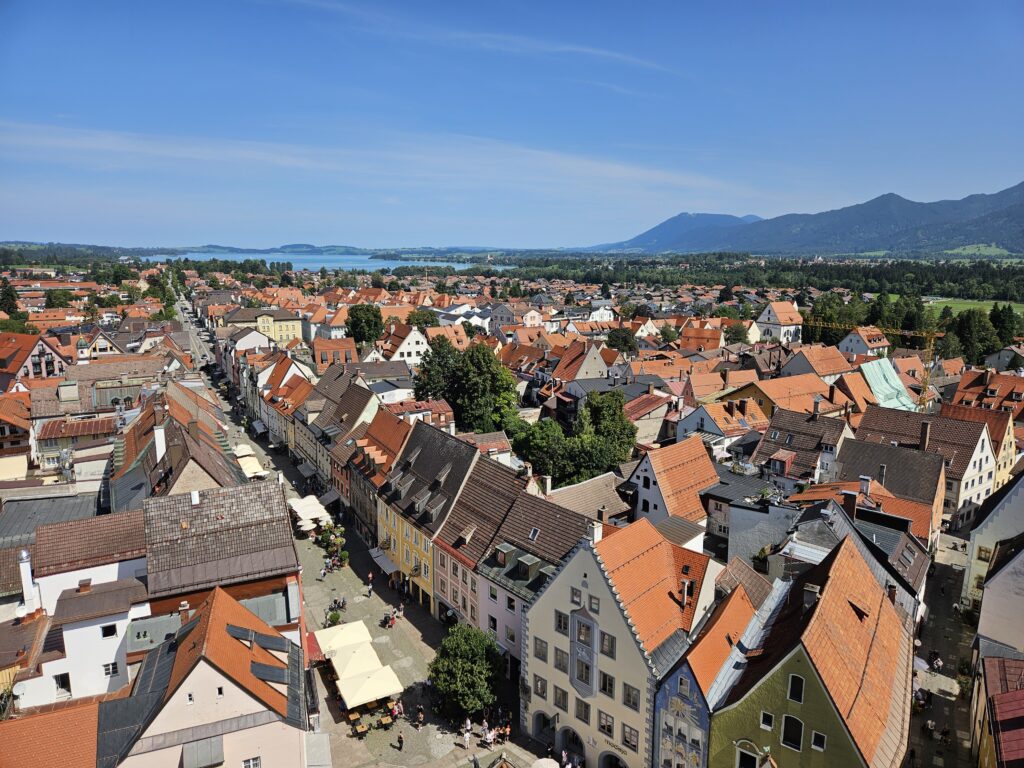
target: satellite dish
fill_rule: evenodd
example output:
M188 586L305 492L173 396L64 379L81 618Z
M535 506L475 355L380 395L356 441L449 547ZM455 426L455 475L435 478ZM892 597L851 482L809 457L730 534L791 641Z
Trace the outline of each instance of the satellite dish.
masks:
M26 683L23 681L21 681L16 683L13 687L12 691L15 697L19 697L23 696L27 689Z
M28 613L26 605L22 603L17 606L15 610L15 614L17 618L24 618Z

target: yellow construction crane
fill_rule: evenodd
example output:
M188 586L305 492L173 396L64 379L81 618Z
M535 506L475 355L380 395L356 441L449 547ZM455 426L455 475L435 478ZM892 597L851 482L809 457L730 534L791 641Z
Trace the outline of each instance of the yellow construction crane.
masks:
M885 328L877 326L853 326L846 324L833 323L809 319L805 319L803 324L809 327L829 329L843 331L848 333L856 327L868 327L875 328L885 335L915 337L925 339L924 356L921 378L921 391L918 401L918 406L921 411L927 410L928 389L934 358L935 339L943 333L937 330L915 331Z

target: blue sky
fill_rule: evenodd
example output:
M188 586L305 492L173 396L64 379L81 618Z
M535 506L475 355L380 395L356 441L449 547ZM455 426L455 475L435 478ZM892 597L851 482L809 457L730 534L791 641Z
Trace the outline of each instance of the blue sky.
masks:
M0 238L151 246L219 243L263 247L292 242L370 246L473 245L532 247L583 245L625 239L683 210L771 216L841 207L891 191L922 201L1000 190L1024 180L1024 4L1017 2L688 3L562 2L335 2L331 0L233 0L194 2L4 2L0 11Z

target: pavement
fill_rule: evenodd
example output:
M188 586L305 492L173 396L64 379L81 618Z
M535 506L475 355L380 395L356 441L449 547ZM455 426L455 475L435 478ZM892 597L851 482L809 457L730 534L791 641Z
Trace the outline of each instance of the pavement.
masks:
M927 582L925 598L929 613L919 633L920 644L917 648L917 667L926 666L930 650L936 650L944 663L941 673L919 668L915 673L915 685L933 692L933 705L911 715L910 747L914 752L913 759L909 754L905 766L945 768L972 765L970 738L970 689L961 697L956 677L961 661L971 662L971 643L976 630L953 610L953 605L958 602L965 571L967 554L959 551L959 545L964 539L943 532L935 556L935 571ZM949 744L944 744L939 737L943 728L949 728ZM929 734L924 726L929 719L935 722L935 734Z
M370 558L367 545L353 531L346 530L350 564L319 579L324 552L308 538L297 538L295 542L302 568L304 605L308 632L323 627L327 607L335 598L346 597L348 609L342 613L342 622L362 621L371 633L373 645L383 664L391 666L406 689L401 698L407 712L415 716L416 704L424 704L425 725L419 731L408 717L388 730L371 728L364 739L358 740L333 694L333 686L319 672L315 675L320 703L320 731L329 734L333 764L351 768L401 766L422 766L426 768L449 768L472 765L473 756L485 768L503 754L522 768L529 768L539 757L540 744L515 732L519 722L514 718L512 741L488 748L480 739L479 724L475 724L474 737L467 751L455 725L432 713L425 683L428 667L444 635L444 628L420 606L406 603L403 616L391 630L382 628L382 617L398 605L399 594L386 586L386 579ZM251 438L242 426L240 413L210 384L231 424L230 442L248 444L264 466L268 461L273 470L270 477L281 481L287 499L299 497L302 478L288 456L268 451L265 444ZM367 575L374 570L374 591L368 594ZM210 352L197 335L193 341L198 349ZM400 732L404 738L404 748L399 751L396 738Z

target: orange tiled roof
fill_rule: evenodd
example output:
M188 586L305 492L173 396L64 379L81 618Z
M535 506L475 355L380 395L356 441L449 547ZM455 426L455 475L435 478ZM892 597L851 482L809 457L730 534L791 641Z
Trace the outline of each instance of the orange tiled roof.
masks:
M738 585L716 609L698 638L687 652L687 659L697 683L706 695L734 646L742 635L756 610L742 585Z
M669 542L649 521L643 519L629 525L611 537L603 539L595 545L595 550L609 579L616 590L621 606L631 621L638 640L647 652L651 653L677 630L690 631L694 622L696 601L710 558L703 554L690 551ZM681 581L685 578L695 582L691 598L681 593Z
M22 768L95 768L97 758L98 702L94 700L86 704L78 704L57 708L38 714L6 720L0 723L0 741L3 745L1 765Z
M848 372L852 369L851 365L837 348L833 346L813 346L809 345L800 348L796 356L803 356L816 374L820 376L825 376Z
M769 303L780 325L802 325L803 319L793 303L786 301L777 301Z
M255 643L250 646L227 633L228 624L278 638L280 634L217 586L197 610L199 622L177 648L165 699L166 704L202 658L206 660L265 706L283 717L287 717L287 694L255 676L250 666L255 663L283 669L288 665Z
M30 400L30 392L9 392L0 395L0 420L23 430L27 430L31 427Z
M718 483L718 476L700 437L695 435L675 444L650 451L648 456L665 502L668 514L682 517L694 521L703 520L706 516L699 498L699 492Z

